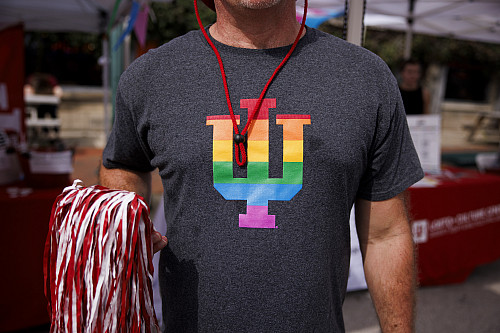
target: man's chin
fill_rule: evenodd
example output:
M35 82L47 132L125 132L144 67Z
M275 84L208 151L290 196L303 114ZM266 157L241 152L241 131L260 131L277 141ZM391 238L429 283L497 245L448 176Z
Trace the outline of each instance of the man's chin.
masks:
M238 0L234 2L237 2L242 8L258 10L271 8L275 6L281 2L283 0Z

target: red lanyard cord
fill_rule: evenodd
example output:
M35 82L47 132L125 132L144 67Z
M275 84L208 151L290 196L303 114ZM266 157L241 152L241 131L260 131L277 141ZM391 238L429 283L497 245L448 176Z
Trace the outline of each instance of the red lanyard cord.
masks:
M244 137L253 119L260 108L267 90L273 80L282 67L283 67L290 57L297 45L301 37L305 24L308 4L308 0L305 0L303 17L298 34L292 46L284 58L274 71L273 73L264 87L255 106L250 115L244 128L240 134L236 121L230 98L227 81L222 59L217 49L209 37L203 26L200 18L197 4L197 0L194 0L194 6L197 20L201 31L217 57L220 69L227 103L230 115L232 120L233 128L235 133L234 138L234 142L236 161L239 166L244 166L247 161L247 155L244 141L245 141ZM240 150L241 152L241 161L240 158Z

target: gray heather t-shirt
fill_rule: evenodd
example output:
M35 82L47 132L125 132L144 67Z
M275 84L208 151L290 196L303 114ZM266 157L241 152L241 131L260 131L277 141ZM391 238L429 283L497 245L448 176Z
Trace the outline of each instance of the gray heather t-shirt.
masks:
M423 176L409 133L397 83L385 63L371 52L309 27L289 60L271 84L257 118L251 125L248 140L248 163L246 168L239 167L234 161L231 124L218 64L215 55L199 31L189 33L149 52L134 62L121 77L118 93L115 124L103 157L103 166L144 171L159 169L164 188L168 244L161 254L159 274L163 301L163 314L168 332L343 332L342 306L347 282L350 251L349 213L356 197L376 201L392 198ZM235 48L214 41L223 59L233 108L242 129L264 85L290 47L261 50Z

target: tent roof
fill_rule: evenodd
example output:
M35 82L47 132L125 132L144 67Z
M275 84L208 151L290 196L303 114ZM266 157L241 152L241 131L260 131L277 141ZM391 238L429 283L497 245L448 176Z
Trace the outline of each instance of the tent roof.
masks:
M30 31L55 31L59 32L70 31L74 31L94 33L99 33L105 31L107 24L107 17L110 18L116 0L0 0L0 29L23 22L25 30ZM122 0L117 13L117 18L127 15L130 10L131 0ZM167 2L171 0L154 0Z
M500 43L500 0L415 0L413 16L413 32L427 34L494 43ZM0 0L0 29L18 23L24 23L25 29L29 31L35 30L52 31L79 31L97 33L104 31L107 24L102 15L111 15L115 0ZM409 16L409 0L367 0L366 4L365 25L403 31L407 29L407 20ZM309 0L311 8L318 8L339 10L344 8L345 0ZM123 16L128 13L131 0L122 0L118 16ZM153 0L157 1L171 1L169 0Z
M456 0L442 0L438 1L422 0L416 0L414 6L414 11L412 16L413 22L412 30L416 33L427 34L469 40L493 43L500 43L500 0L476 0L472 1ZM409 16L408 5L395 4L396 0L374 0L368 1L365 25L403 31L408 29L407 20ZM385 22L380 20L385 16Z
M414 0L414 6L412 18L413 22L412 32L417 33L493 43L500 43L500 0ZM409 9L410 0L366 0L365 25L371 27L378 27L393 30L406 31L408 27ZM336 9L343 8L346 0L309 0L310 8L323 8Z

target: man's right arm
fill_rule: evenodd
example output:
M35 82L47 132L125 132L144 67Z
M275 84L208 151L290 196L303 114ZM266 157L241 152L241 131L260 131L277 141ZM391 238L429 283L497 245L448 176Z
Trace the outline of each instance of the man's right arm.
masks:
M141 196L149 203L151 195L151 182L152 177L150 172L140 172L122 169L109 169L101 165L99 176L99 183L103 186L113 189L125 190L136 193ZM155 253L163 248L167 245L167 238L156 231L154 231L152 236L153 248L154 253Z
M151 195L151 172L140 172L123 169L109 169L101 165L99 176L99 183L103 186L113 189L125 190L136 193L144 198L147 203L149 203Z

